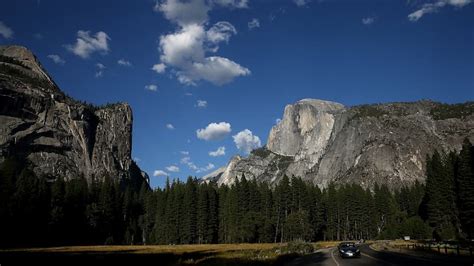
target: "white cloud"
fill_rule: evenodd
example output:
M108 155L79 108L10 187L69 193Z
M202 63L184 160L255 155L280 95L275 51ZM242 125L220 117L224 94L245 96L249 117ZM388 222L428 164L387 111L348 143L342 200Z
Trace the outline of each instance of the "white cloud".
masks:
M153 172L153 176L155 177L164 176L168 176L168 173L162 170L156 170Z
M2 38L8 39L12 38L14 33L12 29L6 25L1 21L0 22L0 35L4 37Z
M275 124L279 124L281 121L280 117L279 119L278 117L275 121Z
M172 130L176 129L175 128L172 124L166 124L166 128Z
M98 69L98 71L96 71L95 76L97 78L99 78L103 76L103 70L107 67L101 63L97 63L96 66Z
M413 22L415 22L422 18L424 15L438 12L438 10L446 6L452 6L457 8L461 8L465 6L474 2L474 0L436 0L435 2L423 4L420 9L417 10L408 15L408 19Z
M190 169L195 170L196 170L199 168L192 162L190 157L186 156L187 157L184 157L180 160L181 164L187 165Z
M189 155L189 151L181 151L179 152L183 155Z
M246 129L233 136L234 142L239 150L240 150L248 154L249 153L254 149L255 149L261 146L261 142L258 136L254 135L253 134L250 130Z
M209 163L205 166L201 167L199 167L194 163L192 162L190 157L183 157L180 162L185 165L189 168L197 173L205 172L215 168L215 165L211 163Z
M222 139L226 136L231 132L231 126L229 123L223 122L219 122L221 123L211 123L204 129L198 129L196 132L198 138L201 139L208 141L211 140L218 140Z
M174 165L169 165L171 166L166 167L166 170L170 172L179 172L180 170L178 166Z
M365 25L370 25L374 23L375 21L375 17L367 17L362 19L362 23Z
M213 25L206 33L207 40L212 43L217 44L224 41L227 43L232 35L233 35L237 34L237 30L235 28L231 23L224 21L220 21ZM211 48L213 52L214 52L218 51Z
M206 108L207 106L207 101L205 100L197 100L197 102L196 106L199 108Z
M134 157L133 159L135 162L139 162L142 160L138 157Z
M209 163L204 167L200 167L202 168L198 169L197 173L204 172L211 170L215 168L215 165L211 163Z
M214 0L213 2L216 4L226 7L235 8L248 8L248 0Z
M187 92L183 95L188 96L192 96L193 94L189 92Z
M310 0L293 0L294 3L299 7L305 6L310 2L312 1Z
M216 85L222 85L231 82L235 77L250 75L250 70L229 59L217 56L206 57L207 52L216 53L219 48L219 43L223 42L227 43L232 35L236 35L237 31L231 23L223 21L218 22L206 30L208 19L208 12L212 9L214 5L237 8L242 8L247 6L247 1L225 0L215 1L193 0L188 1L172 0L165 0L155 5L155 10L163 13L167 19L178 24L179 26L176 32L160 36L160 42L159 46L161 63L155 65L152 69L161 74L167 66L173 68L178 81L186 85L196 85L196 81L205 80Z
M208 81L216 85L220 86L228 83L232 81L235 77L242 76L246 76L251 73L249 69L245 68L234 62L226 58L215 56L205 58L203 62L197 62L193 63L191 68L190 68L185 72L178 72L178 79L181 83L189 85L195 85L195 81L204 80Z
M54 54L49 54L51 55L46 56L51 59L54 63L62 65L66 63L67 62L58 55Z
M153 84L148 84L150 85L146 85L145 88L147 90L155 92L157 91L157 85Z
M91 36L89 31L83 31L81 30L77 32L78 39L77 37L75 45L66 45L66 48L75 54L83 58L88 58L92 53L97 52L101 53L106 54L109 50L108 40L110 40L109 36L105 32L101 31L97 32L95 36Z
M216 157L225 155L225 148L226 147L222 146L220 147L215 151L210 151L209 154L211 157Z
M258 19L257 18L253 18L252 20L248 22L248 28L251 30L255 28L259 28L260 27L260 23Z
M199 167L194 163L192 161L190 157L183 157L180 162L185 165L189 168L197 173L205 172L215 168L215 165L211 163L209 163L205 166L201 167Z
M121 59L117 61L117 65L118 64L122 66L132 66L131 62L127 60L123 59Z
M153 65L153 67L151 69L156 72L160 74L165 72L166 68L166 65L162 63L157 64Z
M154 8L155 11L159 11L163 13L165 18L178 24L182 26L195 23L200 24L206 22L208 18L207 12L212 8L207 4L205 0L192 0L188 1L174 0L166 0L161 2L157 2Z

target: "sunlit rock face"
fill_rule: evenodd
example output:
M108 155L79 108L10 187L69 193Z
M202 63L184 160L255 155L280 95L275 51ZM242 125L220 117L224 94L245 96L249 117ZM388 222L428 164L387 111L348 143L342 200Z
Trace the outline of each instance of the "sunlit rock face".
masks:
M271 129L266 147L255 150L246 158L234 157L216 179L218 184L231 184L243 175L248 179L255 177L258 181L276 183L284 176L298 176L321 187L326 187L330 183L356 183L366 187L373 187L375 183L386 184L393 189L412 184L416 181L423 182L425 177L425 160L427 155L432 154L435 149L445 152L459 150L465 136L474 142L474 103L468 103L453 105L446 105L430 101L423 101L408 103L394 103L348 107L333 102L309 99L304 99L286 107L281 121Z
M63 93L56 85L33 54L26 48L19 46L0 46L0 162L12 156L25 160L29 167L38 175L71 179L83 176L89 180L95 179L101 179L107 176L118 179L137 178L148 178L134 163L131 158L132 111L129 105L125 103L114 104L103 107L96 107L76 101Z

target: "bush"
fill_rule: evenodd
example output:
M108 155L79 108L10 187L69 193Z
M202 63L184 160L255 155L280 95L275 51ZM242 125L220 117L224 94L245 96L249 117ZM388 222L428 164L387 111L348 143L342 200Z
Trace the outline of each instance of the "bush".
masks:
M452 118L463 118L467 116L472 115L474 112L474 102L465 102L467 103L455 104L440 104L431 109L430 113L432 117L436 120L442 120Z
M301 255L308 254L314 252L314 248L312 244L307 242L301 241L294 241L287 243L287 245L281 248L281 253L284 254L303 254Z

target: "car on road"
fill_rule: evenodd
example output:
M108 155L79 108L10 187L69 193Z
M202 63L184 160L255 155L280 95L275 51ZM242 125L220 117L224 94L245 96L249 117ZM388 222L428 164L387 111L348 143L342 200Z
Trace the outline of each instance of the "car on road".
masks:
M341 242L338 246L338 250L341 257L344 258L360 257L360 251L356 243L352 242Z

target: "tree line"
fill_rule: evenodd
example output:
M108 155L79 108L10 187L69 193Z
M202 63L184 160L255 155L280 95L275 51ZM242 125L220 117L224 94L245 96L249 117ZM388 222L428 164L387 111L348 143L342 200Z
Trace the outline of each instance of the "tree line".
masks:
M356 184L332 185L322 189L297 177L285 177L275 186L247 179L244 175L231 186L219 186L190 177L185 182L168 180L163 188L150 189L146 182L139 183L117 182L107 177L100 181L87 182L84 178L67 180L37 177L20 162L11 158L4 161L0 167L0 246L40 245L105 244L194 244L215 243L274 242L361 239L394 239L407 235L417 239L473 239L474 230L474 148L467 139L459 153L442 154L437 152L427 158L426 184L417 183L391 192L387 186L377 184L371 189Z

